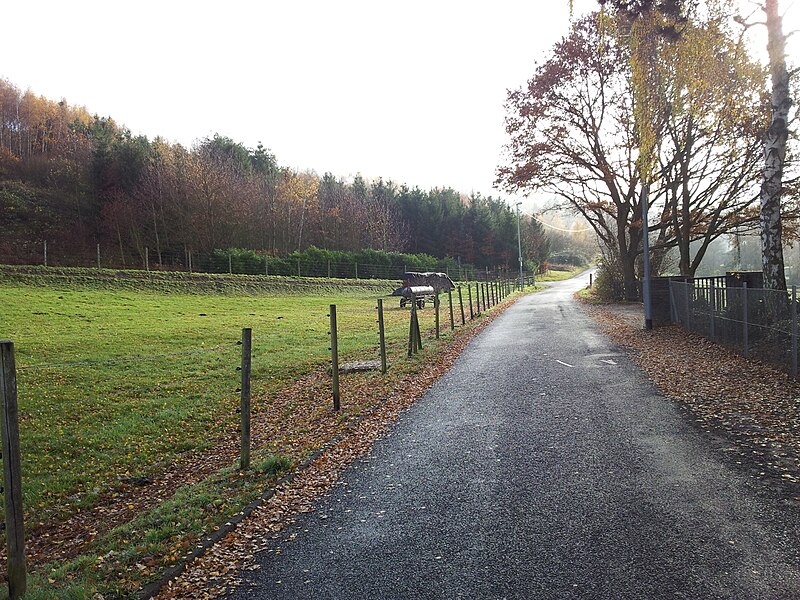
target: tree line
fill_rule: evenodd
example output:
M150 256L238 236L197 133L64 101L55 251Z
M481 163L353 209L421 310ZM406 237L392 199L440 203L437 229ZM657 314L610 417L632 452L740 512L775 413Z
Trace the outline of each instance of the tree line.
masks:
M798 215L797 170L791 154L777 152L774 137L789 145L788 77L782 80L784 100L776 102L767 85L769 69L749 57L743 31L722 2L622 0L603 2L604 9L575 22L569 35L557 44L526 85L509 93L507 105L508 161L498 168L498 182L510 191L547 191L558 200L555 205L583 216L599 236L609 274L619 281L620 294L630 299L637 296L637 280L641 279L645 207L647 203L651 266L658 275L669 252L677 253L679 274L693 277L712 243L723 236L759 231L763 234L765 280L781 286L772 275L779 251L764 237L781 237L780 216L772 207L777 203L784 222L783 237L795 237ZM765 155L773 164L780 161L780 176L770 175L770 192L766 193ZM774 117L783 109L782 129L776 133ZM768 18L778 3L769 0L764 8ZM770 226L763 227L768 209Z
M517 267L517 215L504 200L475 193L468 196L449 188L422 190L379 178L370 181L359 175L349 180L281 166L273 153L260 143L253 149L222 135L201 138L190 148L161 139L136 135L110 118L90 114L86 109L19 90L10 81L0 80L0 225L5 233L0 240L0 255L6 260L24 261L39 255L43 239L75 255L92 253L97 243L116 248L121 263L140 261L147 251L153 264L166 254L209 253L219 249L242 248L277 258L312 247L344 251L375 250L424 254L483 267ZM523 214L520 222L524 257L533 265L542 264L548 257L548 241L538 222Z

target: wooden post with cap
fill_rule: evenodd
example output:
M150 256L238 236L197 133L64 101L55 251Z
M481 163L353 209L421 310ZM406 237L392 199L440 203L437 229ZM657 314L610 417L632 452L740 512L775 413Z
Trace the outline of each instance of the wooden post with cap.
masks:
M14 600L21 598L26 592L27 584L21 478L19 424L14 344L10 341L0 341L0 393L2 397L1 424L2 450L4 485L6 537L8 572L9 599Z

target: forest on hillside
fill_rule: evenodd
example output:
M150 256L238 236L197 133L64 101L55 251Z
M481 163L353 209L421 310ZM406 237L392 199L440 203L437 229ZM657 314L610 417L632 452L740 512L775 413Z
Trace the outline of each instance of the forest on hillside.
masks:
M0 79L0 226L4 233L0 241L1 262L39 262L44 241L65 256L93 256L98 243L115 255L117 264L140 263L146 251L154 264L165 256L237 248L277 257L312 247L346 251L369 249L446 257L481 268L517 268L517 214L501 199L474 194L467 196L449 188L424 191L379 178L371 181L359 176L347 181L329 173L320 175L283 166L263 144L251 149L221 134L199 140L190 148L158 138L136 135L110 117L101 117L63 100L55 102ZM540 223L524 214L521 220L523 254L531 267L547 261L549 243Z

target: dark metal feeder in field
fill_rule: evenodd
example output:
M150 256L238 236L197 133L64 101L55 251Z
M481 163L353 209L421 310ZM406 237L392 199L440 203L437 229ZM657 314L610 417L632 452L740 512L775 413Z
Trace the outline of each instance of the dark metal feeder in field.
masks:
M418 307L423 309L426 301L433 301L436 296L441 293L453 290L455 286L446 273L420 272L406 272L403 276L402 287L396 289L391 295L400 297L400 308L404 307L415 299Z

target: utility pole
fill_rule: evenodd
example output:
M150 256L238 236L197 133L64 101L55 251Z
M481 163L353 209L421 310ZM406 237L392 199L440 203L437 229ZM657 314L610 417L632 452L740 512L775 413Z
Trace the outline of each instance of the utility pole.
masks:
M524 289L523 261L521 247L520 219L520 208L521 202L516 203L517 222L518 244L519 270L519 282L520 289Z
M643 274L642 291L645 319L645 328L650 331L653 327L652 316L650 274L649 240L648 217L648 204L649 184L643 184L641 191L642 222L643 258Z

